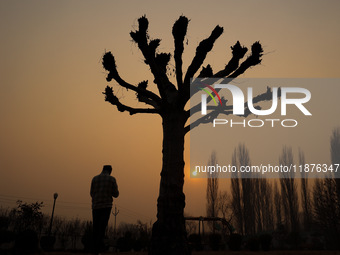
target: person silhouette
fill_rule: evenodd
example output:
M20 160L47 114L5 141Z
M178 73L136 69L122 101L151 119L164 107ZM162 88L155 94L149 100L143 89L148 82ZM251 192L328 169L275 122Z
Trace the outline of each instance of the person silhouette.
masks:
M105 246L103 240L104 242L105 233L109 220L112 207L113 197L116 198L119 196L119 192L117 183L115 178L111 175L112 169L112 165L104 165L101 173L93 178L91 183L90 194L92 198L92 205L93 227L93 232L94 250L95 254L104 251Z

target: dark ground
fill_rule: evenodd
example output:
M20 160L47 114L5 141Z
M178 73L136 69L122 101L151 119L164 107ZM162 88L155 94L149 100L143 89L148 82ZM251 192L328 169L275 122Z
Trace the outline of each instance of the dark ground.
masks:
M248 251L240 251L236 252L230 251L202 251L198 252L193 252L192 255L291 255L295 254L302 255L340 255L340 251L270 251L264 252L260 251L256 252ZM81 253L59 252L49 252L43 254L48 255L72 255L76 254L83 255L92 255L88 253ZM113 252L109 252L107 253L102 253L107 255L112 254L137 255L147 255L147 252L125 252L119 253Z

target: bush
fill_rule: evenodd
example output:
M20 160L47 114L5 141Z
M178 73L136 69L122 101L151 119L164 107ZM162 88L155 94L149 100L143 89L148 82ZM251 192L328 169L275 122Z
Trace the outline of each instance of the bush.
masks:
M42 205L43 207L43 202L38 202L29 204L25 203L18 199L17 204L17 208L12 210L11 215L15 217L14 221L15 225L15 230L19 232L23 232L26 230L33 230L38 232L42 230L43 224L43 215L41 211Z
M55 236L42 236L40 240L40 244L42 249L45 251L51 251L53 250L56 239Z
M298 248L301 243L301 237L299 233L299 232L294 231L289 233L287 238L287 242L290 246L291 248L296 249Z
M133 246L133 250L136 251L141 251L142 249L146 249L148 247L149 239L146 235L141 234L140 237L135 240L134 239Z
M94 250L93 233L93 229L92 222L87 222L85 226L84 234L83 235L81 239L81 241L84 247L84 250L87 252L92 252Z
M7 230L0 230L0 244L7 243L9 243L15 240L15 236L14 232Z
M133 247L134 242L131 236L131 234L130 232L126 232L124 237L122 237L118 238L117 243L117 249L121 252L125 252L130 251Z
M258 237L256 236L250 236L247 241L246 246L249 250L254 251L258 251L260 248L260 241Z
M238 234L231 234L229 240L228 244L230 249L230 250L235 251L239 251L241 249L242 241L243 238L242 235Z
M0 230L4 229L8 229L8 228L10 221L9 217L5 216L0 216Z
M194 250L198 251L203 250L202 242L201 240L201 236L198 234L191 234L190 236L189 234L188 241L191 249Z
M134 251L138 251L138 252L142 250L143 246L143 245L140 239L138 239L134 241L133 244L133 249Z
M209 239L210 247L215 251L219 250L221 241L222 238L220 234L215 233L210 235L209 234Z
M39 241L38 236L36 232L32 230L24 230L18 234L15 240L14 251L15 249L15 254L22 254L35 253L39 251Z
M263 251L269 251L271 246L272 239L272 235L267 233L268 234L264 234L260 235L260 239L261 247Z

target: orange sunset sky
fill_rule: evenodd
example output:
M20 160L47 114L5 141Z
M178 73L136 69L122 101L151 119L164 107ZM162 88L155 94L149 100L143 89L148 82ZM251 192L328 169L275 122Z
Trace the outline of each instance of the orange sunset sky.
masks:
M173 53L174 47L171 31L173 23L181 14L190 18L184 53L184 69L190 63L199 42L208 36L216 25L224 26L224 32L207 58L204 65L210 63L215 70L222 69L231 56L230 48L237 40L249 48L253 42L260 40L265 51L262 64L247 71L243 77L296 78L339 78L340 56L340 2L335 0L317 1L313 0L293 1L252 0L242 1L201 0L193 1L141 1L137 0L125 1L4 1L0 2L0 118L0 207L14 207L17 198L27 202L44 201L44 212L51 213L54 192L59 192L55 215L91 219L89 190L91 178L100 172L104 164L113 164L113 174L117 179L121 196L116 200L119 211L118 222L136 222L137 218L145 222L156 220L156 203L160 178L162 134L160 117L151 115L133 115L119 112L104 100L102 92L107 84L106 74L101 64L101 58L105 51L112 51L116 59L118 70L123 78L134 85L145 79L153 80L137 46L131 40L129 32L137 27L137 19L145 13L149 21L149 33L151 38L162 38L159 50ZM206 179L189 179L189 139L187 139L185 152L186 164L185 174L186 213L195 216L205 215L205 193ZM120 99L134 107L144 107L135 98L134 93L115 87ZM330 127L326 131L325 146L329 145ZM220 182L220 189L227 189L226 179Z

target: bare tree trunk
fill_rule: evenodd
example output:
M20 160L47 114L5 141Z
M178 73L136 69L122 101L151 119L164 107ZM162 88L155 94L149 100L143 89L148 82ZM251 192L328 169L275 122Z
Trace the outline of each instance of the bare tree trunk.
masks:
M274 186L274 203L275 207L276 223L276 227L279 227L282 223L282 197L279 190L278 186L277 181L275 181Z
M273 200L273 194L272 186L267 179L260 179L261 190L260 194L262 194L262 201L261 205L262 209L263 225L263 229L266 231L270 231L274 230L275 227L273 225L274 221Z
M284 210L286 223L289 223L288 226L293 233L299 231L299 221L298 216L299 204L296 181L295 181L293 172L289 173L281 173L280 185L281 183L281 195L283 203ZM286 166L293 165L294 160L293 159L292 147L283 147L282 153L279 159L279 163Z
M162 116L163 118L163 163L161 175L160 187L157 208L157 220L153 225L151 246L150 249L149 254L155 255L178 254L190 254L187 242L184 216L185 196L183 192L184 178L184 160L183 156L184 148L184 120L182 112L174 112Z
M218 173L216 172L207 177L206 200L206 213L207 217L217 217L218 215L218 190L219 184ZM217 163L216 153L217 152L213 151L207 164L209 166L215 166L218 162ZM214 234L215 232L215 226L214 222L209 222L208 224Z
M243 213L244 229L244 233L247 234L254 234L255 232L255 221L254 214L255 216L254 203L253 205L254 199L254 183L254 179L248 179L243 178L242 180L241 178L242 189Z
M302 171L301 176L302 176L301 181L301 198L303 213L303 226L305 231L309 231L311 227L312 221L311 206L311 202L309 186L309 182L308 177L307 179L308 174ZM303 151L299 148L299 165L305 165L305 159Z
M236 218L236 222L239 228L240 234L249 234L253 228L255 223L254 216L255 211L252 202L254 198L254 186L254 181L250 179L241 179L236 172L231 180L231 187L233 196L232 199L232 204L233 208ZM232 164L239 169L241 165L242 166L249 166L250 164L249 152L248 151L244 144L239 144L237 148L236 147L232 156Z
M262 206L263 205L262 198L263 200L262 195L260 192L260 183L261 179L259 177L258 179L254 179L254 186L255 184L254 190L255 190L254 195L255 199L254 202L254 208L255 222L256 232L261 233L263 229L263 222L262 211L263 213Z

